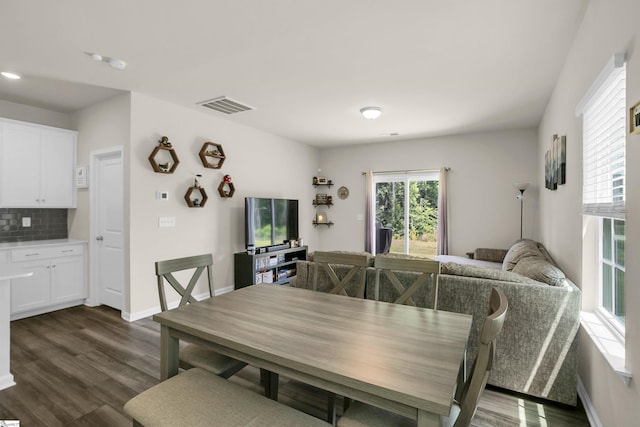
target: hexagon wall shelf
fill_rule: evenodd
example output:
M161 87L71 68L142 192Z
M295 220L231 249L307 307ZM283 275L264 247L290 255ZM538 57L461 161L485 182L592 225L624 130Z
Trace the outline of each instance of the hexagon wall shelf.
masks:
M201 186L193 186L189 187L184 197L186 202L189 207L204 207L208 198L206 191ZM197 197L197 194L194 194L196 191L200 193L200 198Z
M150 162L155 173L159 173L172 174L176 169L179 163L178 157L173 147L164 145L161 143L157 146L156 146L149 157ZM171 159L171 160L159 160L155 157L161 153L165 153L167 151Z
M235 187L233 183L234 182L229 182L221 181L217 189L220 196L220 197L225 198L232 198L235 192Z
M210 142L205 142L199 153L200 158L204 167L208 168L217 169L221 168L226 158L221 144Z

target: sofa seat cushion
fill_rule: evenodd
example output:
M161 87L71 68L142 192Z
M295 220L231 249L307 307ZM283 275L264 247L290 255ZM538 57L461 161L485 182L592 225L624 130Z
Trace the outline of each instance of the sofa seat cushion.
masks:
M520 260L515 266L512 271L516 273L552 286L563 286L565 283L566 276L561 270L542 257L528 257Z
M514 272L500 270L498 269L490 269L468 265L447 262L441 264L441 274L445 274L458 276L462 276L510 282L528 284L535 284L540 285L539 281Z
M516 264L522 259L529 257L544 257L538 246L538 243L532 240L524 239L526 240L521 240L513 244L508 251L504 258L502 269L506 271L512 271Z

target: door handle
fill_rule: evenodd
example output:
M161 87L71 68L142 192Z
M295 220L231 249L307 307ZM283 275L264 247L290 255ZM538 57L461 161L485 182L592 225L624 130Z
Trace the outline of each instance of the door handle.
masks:
M101 241L105 240L104 239L104 237L102 236L98 236L97 235L96 240Z

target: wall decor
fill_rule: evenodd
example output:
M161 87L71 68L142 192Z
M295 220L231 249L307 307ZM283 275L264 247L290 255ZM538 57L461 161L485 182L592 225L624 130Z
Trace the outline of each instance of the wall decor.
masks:
M194 180L194 184L190 187L188 189L184 197L186 202L188 206L193 208L198 207L204 207L208 198L205 189L201 187L198 180L202 175L198 174Z
M349 196L349 191L347 187L343 186L342 186L337 190L337 194L339 198L344 200L345 199Z
M632 134L640 134L640 101L634 105L630 108L629 115L630 123L629 132Z
M556 190L558 186L566 183L566 136L553 135L552 141L550 149L545 152L545 188L552 190Z
M221 168L226 158L221 144L216 143L212 142L205 142L200 150L199 155L204 167L208 168L217 169Z
M176 169L179 163L178 157L172 145L167 136L163 136L159 141L158 144L149 156L149 160L155 173L161 173L172 174Z
M220 197L225 198L232 198L235 192L235 187L233 183L230 175L224 175L223 179L217 188L219 193Z

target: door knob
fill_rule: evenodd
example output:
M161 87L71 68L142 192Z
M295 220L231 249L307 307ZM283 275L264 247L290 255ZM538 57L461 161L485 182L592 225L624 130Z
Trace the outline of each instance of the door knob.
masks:
M104 239L103 236L98 236L97 235L96 240L101 241L105 240Z

